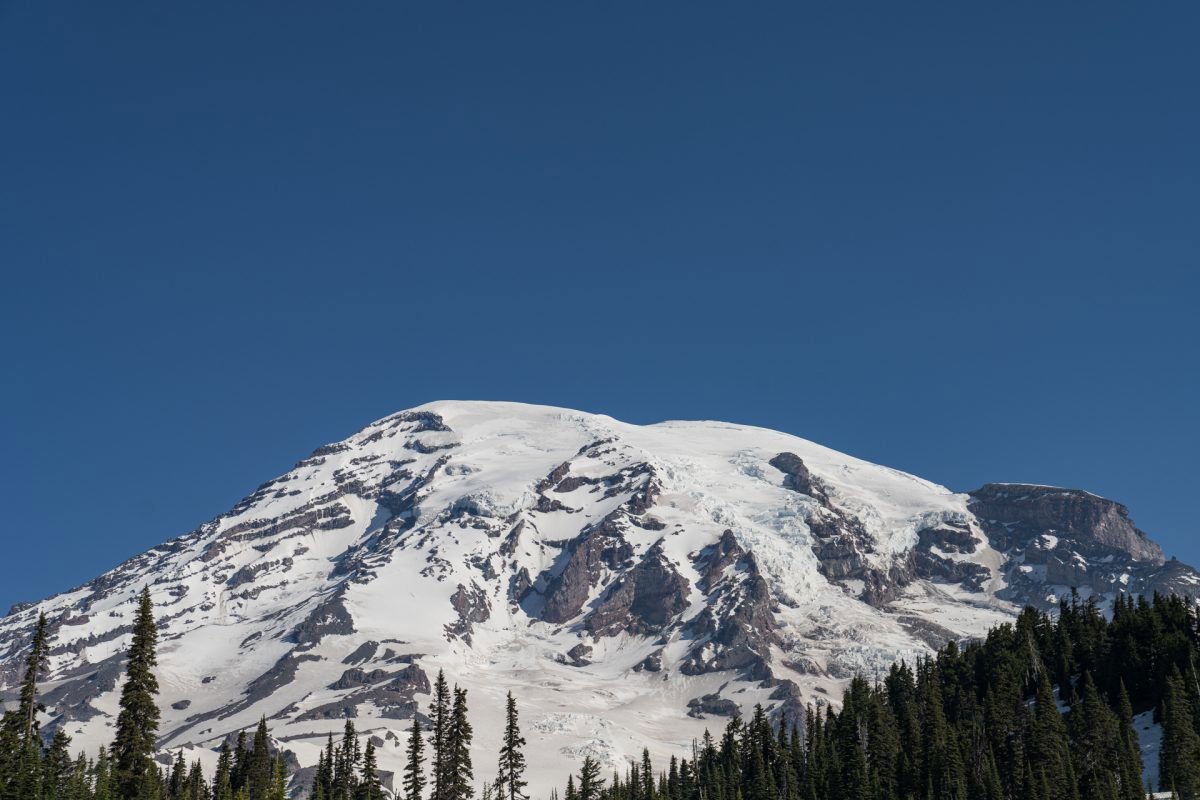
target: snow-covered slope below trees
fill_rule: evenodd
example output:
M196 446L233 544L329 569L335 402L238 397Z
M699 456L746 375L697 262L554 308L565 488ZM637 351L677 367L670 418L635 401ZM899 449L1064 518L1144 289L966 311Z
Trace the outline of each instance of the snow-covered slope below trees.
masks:
M343 441L323 447L210 523L132 559L85 586L13 611L0 624L0 681L11 690L38 610L53 622L47 725L67 729L77 747L93 748L111 738L123 653L138 591L148 584L160 623L161 745L202 751L265 714L275 737L309 767L329 731L340 731L348 716L365 735L376 736L382 769L400 770L406 721L426 708L430 681L439 669L469 690L478 777L490 777L506 691L519 698L535 789L547 788L587 753L615 768L649 747L658 758L685 750L702 731L759 702L782 714L836 699L853 673L872 675L954 637L978 636L1028 603L1048 607L1073 586L1102 600L1116 592L1189 591L1200 585L1196 571L1170 560L1131 523L1123 506L1083 491L999 483L965 494L775 431L718 422L668 422L643 427L566 409L492 402L438 402L386 417Z

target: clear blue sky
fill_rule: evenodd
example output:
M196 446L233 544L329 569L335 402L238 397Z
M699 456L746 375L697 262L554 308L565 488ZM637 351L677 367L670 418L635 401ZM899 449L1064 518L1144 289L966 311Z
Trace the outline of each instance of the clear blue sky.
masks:
M1169 553L1200 563L1196 515L1200 179L1200 5L1190 2L1104 4L1004 3L109 3L0 0L0 299L4 368L0 607L63 590L211 517L318 446L398 409L441 398L508 399L576 407L638 422L711 417L777 428L965 490L995 479L1081 486L1122 501Z

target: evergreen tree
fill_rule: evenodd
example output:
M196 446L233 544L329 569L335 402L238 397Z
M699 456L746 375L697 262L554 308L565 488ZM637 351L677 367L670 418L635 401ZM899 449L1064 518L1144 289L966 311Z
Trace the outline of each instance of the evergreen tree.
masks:
M449 800L447 792L448 783L447 774L448 757L447 736L450 720L450 692L443 671L440 670L434 683L429 715L432 725L429 744L431 751L431 800Z
M358 771L361 756L356 731L352 721L348 719L345 724L342 742L333 756L332 795L333 800L354 800L357 789Z
M644 747L642 755L641 772L643 780L641 795L642 800L655 800L654 774L649 749Z
M403 779L404 800L422 800L422 794L425 784L423 769L424 762L422 732L419 720L414 715L408 741Z
M577 800L599 800L605 779L600 778L600 764L590 756L586 756L581 766L579 777L579 786ZM568 782L568 791L574 794L573 788Z
M1072 756L1081 795L1089 800L1118 800L1119 782L1117 771L1122 763L1122 751L1115 717L1100 698L1091 674L1085 673L1078 699L1070 714L1072 737Z
M233 760L231 751L227 740L223 740L215 771L212 792L214 800L233 800L234 795L232 778L233 768Z
M467 716L467 690L454 687L453 694L453 704L446 731L444 763L445 767L444 788L446 795L445 800L467 800L473 796L473 772L470 750L473 737L473 730Z
M1167 680L1162 703L1162 740L1160 752L1160 789L1174 791L1181 800L1197 800L1200 796L1200 740L1195 729L1193 713L1188 702L1182 676L1176 668Z
M187 775L187 766L184 759L182 747L177 753L171 769L168 785L167 796L173 800L178 800L183 797L184 786Z
M277 753L272 760L271 769L271 781L266 796L266 800L287 800L287 775L286 766L282 753Z
M247 738L245 730L239 730L233 752L231 783L235 798L240 791L247 790L248 796L248 779L250 768L250 751L247 745Z
M200 761L198 760L192 764L188 774L186 793L187 800L209 800L208 790L204 778Z
M1119 741L1121 749L1120 760L1120 797L1124 800L1144 800L1141 783L1143 768L1140 743L1137 733L1134 727L1132 706L1123 679L1119 679L1116 709Z
M264 715L260 720L249 755L245 783L250 800L268 800L274 780L274 761L270 752L269 734Z
M382 784L377 771L376 754L374 743L369 738L364 751L362 766L358 784L357 800L382 800L383 796Z
M70 780L74 770L74 764L69 752L70 737L60 729L55 734L44 756L42 763L42 775L40 783L40 789L43 797L56 799L68 797Z
M148 587L142 590L133 625L133 637L129 651L112 752L116 793L118 800L156 800L159 793L158 771L153 761L159 717L159 712L155 700L159 688L153 670L156 664L155 648L157 635L150 594Z
M23 736L26 740L35 738L38 733L36 716L41 707L37 700L38 677L48 669L48 649L47 620L44 613L40 613L35 628L33 639L26 660L26 667L19 695L18 715L22 726Z
M499 753L498 776L496 780L497 800L528 800L524 790L527 783L523 778L526 762L522 749L527 742L521 734L518 723L518 713L515 699L509 691L506 700L506 722Z
M92 769L92 795L91 800L114 800L114 790L111 779L111 767L107 747L101 746L98 750L96 760Z

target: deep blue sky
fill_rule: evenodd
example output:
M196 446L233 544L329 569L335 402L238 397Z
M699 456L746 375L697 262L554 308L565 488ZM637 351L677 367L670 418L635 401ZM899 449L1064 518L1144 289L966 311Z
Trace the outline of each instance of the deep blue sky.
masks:
M509 399L577 407L636 422L711 417L778 428L966 490L995 479L1081 486L1128 503L1137 522L1181 558L1200 563L1196 518L1200 230L1199 4L1188 2L1105 4L287 3L109 3L0 0L0 299L4 368L0 607L60 591L217 514L318 446L398 409L441 398Z

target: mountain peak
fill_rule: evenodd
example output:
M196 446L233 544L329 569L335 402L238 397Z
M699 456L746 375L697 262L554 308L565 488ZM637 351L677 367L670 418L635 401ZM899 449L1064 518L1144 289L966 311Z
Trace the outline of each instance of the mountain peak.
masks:
M440 668L472 693L482 758L509 689L520 698L531 744L553 743L537 760L536 789L586 753L617 767L649 740L656 755L667 755L720 717L762 703L774 713L796 714L805 703L826 703L854 673L876 674L899 658L914 658L951 638L975 637L1029 603L1048 609L1073 587L1105 604L1118 592L1195 591L1200 575L1171 561L1130 521L1125 507L1084 492L1020 484L990 484L966 495L777 431L727 423L673 421L644 426L568 409L505 402L439 401L392 414L314 453L204 525L41 605L53 623L47 729L62 727L83 747L101 743L108 735L136 591L149 585L161 628L162 747L191 746L205 759L225 736L266 716L302 765L314 764L325 735L353 716L360 731L379 738L383 768L399 768L405 726L426 707L430 677ZM20 608L0 622L0 683L13 689L35 611Z

